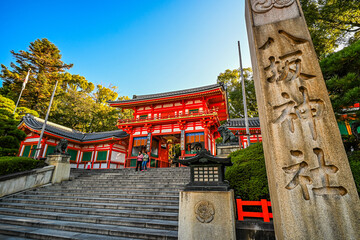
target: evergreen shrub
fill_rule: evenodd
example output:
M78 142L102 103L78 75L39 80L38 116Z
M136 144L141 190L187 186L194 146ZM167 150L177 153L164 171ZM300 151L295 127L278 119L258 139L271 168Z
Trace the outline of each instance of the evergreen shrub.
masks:
M233 164L233 166L226 168L225 178L229 181L231 188L234 188L235 196L244 200L252 200L257 201L261 199L266 199L270 200L268 186L262 143L257 143L248 147L248 148L236 151L230 154Z
M233 166L226 168L225 178L229 181L230 185L234 190L236 197L245 200L252 200L257 201L261 199L265 199L270 200L264 157L262 143L257 143L245 149L236 151L230 154L231 159L232 157ZM360 151L353 151L348 158L352 173L354 178L358 193L360 196Z
M360 196L360 150L358 151L351 152L351 154L348 158L352 173L354 178L358 193Z
M7 157L0 157L0 176L6 175L19 172L30 170L32 169L44 167L46 165L44 161L32 159L33 158L23 157L9 157L5 156Z

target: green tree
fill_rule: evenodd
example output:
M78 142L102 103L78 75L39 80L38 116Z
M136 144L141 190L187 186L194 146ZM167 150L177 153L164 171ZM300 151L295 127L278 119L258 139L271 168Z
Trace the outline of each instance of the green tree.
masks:
M119 117L120 111L119 109L113 108L108 105L107 101L114 101L119 96L116 92L116 87L112 86L108 88L101 85L97 85L97 88L95 92L92 96L95 104L92 110L92 116L89 127L89 132L106 131L115 130L116 128L117 121Z
M239 81L240 75L239 70L236 69L232 70L227 69L224 73L220 73L217 79L218 82L224 83L227 89L229 109L230 118L237 118L244 117L244 112L242 92L242 88L240 80ZM250 68L246 68L244 71L245 85L246 93L246 97L248 112L248 117L254 117L258 116L257 104L256 99L254 83L252 77L252 72Z
M44 118L46 113L55 82L59 81L58 85L50 113L49 120L58 124L77 130L84 132L106 131L116 129L117 118L128 117L130 110L122 111L119 109L109 107L106 101L112 101L117 99L118 95L114 86L106 87L99 85L95 87L93 83L89 82L82 76L65 72L74 65L62 62L60 51L55 45L45 38L43 39L38 39L30 44L28 51L11 52L17 62L10 64L11 69L1 64L1 72L0 76L3 80L3 86L0 90L0 93L14 101L18 98L24 80L29 68L31 68L31 73L19 105L18 112L25 112L23 107L35 110L40 113L40 117Z
M236 151L230 154L231 159L234 165L226 168L225 178L229 181L231 188L234 188L235 195L245 200L255 200L266 199L270 200L268 186L265 164L264 154L263 150L262 143L257 143L252 145L245 149Z
M338 52L331 54L322 60L320 64L329 93L331 102L335 113L338 120L352 120L353 130L357 136L357 138L351 137L346 137L344 144L350 146L355 146L359 144L359 137L355 130L360 126L360 110L354 111L349 111L349 107L357 103L360 103L360 40L356 42Z
M64 93L62 94L61 98L56 98L56 104L57 106L55 111L52 111L49 120L56 123L79 131L86 132L89 126L88 127L91 117L91 110L94 104L93 100L86 92L82 91L77 91L73 89L69 89Z
M320 59L331 53L338 47L341 45L347 45L359 39L360 39L360 1L356 0L300 0L304 14L315 49Z
M59 49L55 45L45 38L43 39L38 39L30 43L28 51L20 50L17 54L15 51L11 51L12 55L16 59L15 63L11 62L10 69L4 65L1 65L1 72L0 76L3 80L3 86L0 93L16 102L22 87L23 82L29 69L31 69L29 80L23 93L19 105L39 112L40 117L44 117L46 112L51 94L56 81L57 80L60 82L57 90L57 94L62 94L70 85L77 86L81 86L83 89L87 87L91 88L91 84L86 81L84 77L67 73L66 70L70 69L74 64L66 64L61 60L62 56ZM56 103L52 108L52 110L56 110Z
M98 84L94 93L84 90L80 87L74 87L68 88L66 92L57 101L57 109L51 113L49 120L76 130L84 132L91 132L108 131L117 129L116 126L117 120L123 116L119 109L113 108L108 105L106 101L115 101L118 95L116 92L116 87L111 86L108 88Z
M26 134L17 128L19 121L26 113L30 113L36 116L39 116L36 112L31 110L24 107L17 109L14 116L13 112L15 108L15 103L10 99L4 97L0 94L0 156L15 156L19 149L21 141L25 140Z
M230 187L234 189L235 196L238 196L244 200L255 200L266 199L270 200L267 177L263 147L262 143L256 143L247 148L236 151L230 154L233 166L226 168L225 177L229 182ZM357 189L359 195L360 192L360 151L354 151L349 157L349 162L354 179Z

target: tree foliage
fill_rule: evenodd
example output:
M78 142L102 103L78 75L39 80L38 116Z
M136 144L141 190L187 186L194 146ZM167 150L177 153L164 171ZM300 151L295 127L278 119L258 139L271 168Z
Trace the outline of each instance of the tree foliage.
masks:
M338 52L331 54L320 62L320 64L329 93L332 105L339 120L345 112L344 109L360 102L360 40ZM360 118L360 111L352 112L352 117L358 121Z
M64 63L59 49L52 43L45 38L36 40L30 44L28 51L11 52L16 61L11 63L9 68L1 64L1 72L0 76L3 80L3 86L0 90L0 93L14 101L16 101L20 93L23 82L27 74L29 68L31 68L29 80L23 93L19 105L19 112L24 107L37 111L42 119L45 117L52 92L56 81L58 81L58 86L56 90L56 94L51 109L49 120L73 129L85 132L89 132L115 130L117 119L128 115L128 111L122 112L121 110L109 107L106 101L112 101L117 99L118 95L114 86L107 87L100 85L95 86L84 77L80 75L67 72L73 65Z
M348 108L360 102L360 40L356 42L338 52L331 54L322 60L320 64L328 90L333 108L336 116L338 120L343 121L345 120L350 121L353 132L356 136L343 136L344 145L347 151L351 149L359 149L360 138L357 130L360 125L360 110L354 110L354 108Z
M116 87L111 87L107 88L101 85L97 85L94 93L86 91L79 91L72 88L68 89L57 101L57 106L56 111L53 112L49 119L57 123L82 132L94 132L115 130L116 128L117 119L121 116L121 111L118 109L109 107L106 101L115 100L117 99Z
M22 131L17 129L18 124L20 119L27 113L31 113L36 116L39 116L36 112L31 110L24 107L16 109L15 115L13 114L15 107L15 103L10 99L4 97L0 95L0 156L15 156L19 149L21 141L25 140L26 134Z
M224 73L220 73L216 80L219 82L224 83L227 89L229 109L230 118L237 118L244 117L244 110L242 92L242 85L240 81L240 74L238 69L231 70L227 69ZM252 72L250 68L244 69L244 74L246 94L246 99L248 111L248 117L254 117L258 116L257 105L255 91L254 83L252 77Z
M358 193L360 196L360 151L353 151L349 157L349 162L353 176Z
M59 49L52 43L46 39L38 39L30 44L28 52L21 50L17 53L11 50L12 55L16 60L16 62L11 62L10 66L12 70L4 65L1 65L2 70L0 76L3 80L3 87L1 93L16 102L22 87L23 81L29 69L31 69L31 73L26 88L23 92L20 105L38 111L41 117L45 116L48 103L56 80L60 80L59 89L64 85L63 81L72 79L71 75L63 73L72 67L72 64L66 64L61 61L61 55Z
M300 0L306 21L309 28L309 31L313 41L315 49L320 59L321 59L341 45L348 45L360 39L360 1L356 0Z
M236 151L230 154L231 159L234 165L226 168L225 178L229 181L231 188L234 188L235 195L245 200L253 200L266 199L270 200L268 186L262 143L257 143L252 145L245 149Z
M231 159L234 165L226 168L225 178L229 181L230 186L234 189L235 195L244 200L255 200L266 199L270 200L264 154L262 143L256 143L245 149L238 150L230 154ZM359 195L360 192L360 151L354 151L349 157L349 162L354 179L357 189Z

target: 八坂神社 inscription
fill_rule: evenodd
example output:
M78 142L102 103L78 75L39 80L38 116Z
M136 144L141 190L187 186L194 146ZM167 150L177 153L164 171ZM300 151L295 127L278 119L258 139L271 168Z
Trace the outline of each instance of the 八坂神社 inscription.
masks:
M309 190L307 185L312 185L316 181L316 185L321 187L313 187L312 190L315 195L344 195L348 192L344 187L340 186L330 186L329 175L334 174L339 170L336 166L332 165L326 165L323 150L319 148L315 148L313 151L317 158L319 166L313 169L309 169L309 165L305 159L304 161L304 156L303 152L298 150L294 150L290 151L291 157L298 163L282 168L286 174L292 175L291 181L286 185L285 189L291 190L299 186L301 187L302 193L305 200L309 200L310 198Z
M263 133L263 145L270 193L273 209L276 239L360 239L359 233L360 223L358 217L360 213L360 203L340 134L322 74L301 9L300 0L272 0L246 0L246 17L251 54L254 73L254 80L259 111L259 115Z

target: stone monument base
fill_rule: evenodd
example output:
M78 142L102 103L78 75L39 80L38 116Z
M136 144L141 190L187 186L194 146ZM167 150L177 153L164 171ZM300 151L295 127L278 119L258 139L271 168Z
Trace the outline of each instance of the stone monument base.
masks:
M70 174L70 166L71 168L70 161L70 155L57 154L55 155L48 155L47 158L46 162L47 164L55 166L54 172L53 173L51 182L54 183L60 183L63 181L69 180Z
M239 145L238 144L236 145L217 145L216 148L217 157L221 157L223 158L228 157L231 153L240 149Z
M178 239L195 240L216 240L221 239L234 240L236 239L235 220L235 209L234 194L233 189L229 191L181 191L180 194L179 221Z

